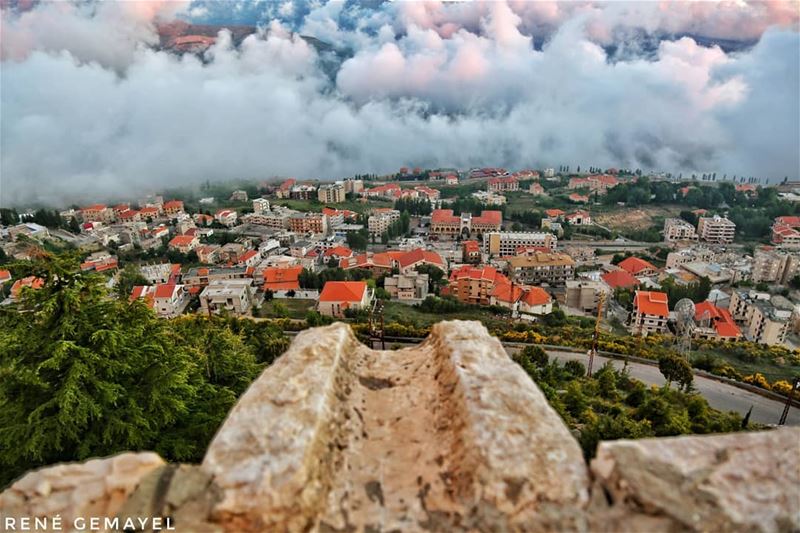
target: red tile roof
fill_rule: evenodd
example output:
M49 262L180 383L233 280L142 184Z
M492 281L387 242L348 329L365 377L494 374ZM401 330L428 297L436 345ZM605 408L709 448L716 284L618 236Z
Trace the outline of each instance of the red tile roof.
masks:
M303 271L303 266L294 266L292 267L269 267L263 270L264 284L263 289L276 290L299 290L299 274Z
M341 246L336 246L325 250L322 257L328 258L334 256L336 256L340 258L345 257L350 257L353 255L353 251L347 247Z
M324 286L319 298L319 302L360 302L362 299L367 288L366 282L362 281L328 281Z
M2 282L9 281L11 278L11 274L9 270L0 270L0 282Z
M421 262L423 263L432 264L442 269L445 269L445 262L439 254L435 252L417 248L418 249L410 250L396 258L400 268L404 268Z
M33 276L29 276L15 281L10 290L11 297L14 299L18 298L19 295L23 288L40 289L44 284L44 279Z
M493 288L491 294L497 300L508 303L514 303L520 300L524 292L523 287L516 285L513 286L509 283L496 283Z
M527 304L531 306L545 305L551 302L551 297L545 290L540 287L529 287L525 292L522 300Z
M652 291L636 291L634 299L634 307L644 314L653 315L663 317L669 317L668 300L667 293Z
M177 235L170 240L169 245L177 247L182 246L186 246L190 244L196 240L196 236L186 235Z
M172 209L183 209L184 205L182 201L178 200L172 200L163 204L163 209L167 210Z
M617 266L622 269L633 275L636 275L642 271L651 270L657 270L656 267L647 261L637 257L631 257L627 258L620 262Z
M612 272L604 273L601 277L606 284L613 289L622 288L631 288L639 285L639 281L633 276L625 270L617 270Z
M163 284L157 284L155 287L155 298L172 298L177 288L177 285L173 283L167 283Z
M549 209L545 211L546 215L551 218L562 216L566 213L565 212L559 209Z
M478 242L473 240L466 240L461 242L463 246L464 250L468 253L473 253L480 252L480 246Z
M432 212L431 219L431 223L460 223L460 217L453 215L453 209L437 209Z
M708 301L704 301L697 304L695 308L695 321L709 320L710 324L715 330L719 337L728 338L737 338L741 336L741 331L734 321L730 313L727 309L721 308Z
M481 215L477 217L473 217L472 222L474 224L489 224L498 225L502 223L502 212L494 210L490 210L486 211L482 211Z

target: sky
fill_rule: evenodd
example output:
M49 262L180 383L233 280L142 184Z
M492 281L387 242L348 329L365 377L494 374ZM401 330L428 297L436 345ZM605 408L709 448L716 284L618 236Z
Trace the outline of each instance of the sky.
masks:
M446 167L504 166L511 169L555 167L564 164L664 171L685 174L712 172L774 181L800 178L800 3L727 1L565 2L511 0L463 3L430 1L367 2L229 1L26 2L3 0L0 17L0 205L35 203L62 205L91 198L114 198L214 180L267 179L277 176L330 180L358 173L390 173L403 166ZM223 27L213 45L200 56L159 50L156 25L176 18L196 23L258 25L258 32L237 43Z

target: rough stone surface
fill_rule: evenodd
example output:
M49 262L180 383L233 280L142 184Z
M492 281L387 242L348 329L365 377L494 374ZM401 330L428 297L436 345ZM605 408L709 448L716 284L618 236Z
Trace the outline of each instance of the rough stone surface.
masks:
M580 508L588 502L588 474L578 445L540 392L481 324L472 322L438 323L427 341L416 347L395 351L373 351L358 342L344 323L299 334L289 351L246 392L210 446L203 464L225 495L214 511L214 518L242 531L276 528L334 530L505 530L510 528L537 529L574 525L576 514L562 510Z
M16 518L29 517L61 517L64 531L73 531L74 519L80 517L114 517L142 479L150 472L164 465L164 461L154 452L126 453L103 459L95 459L82 463L67 463L32 471L21 478L0 494L0 531L6 532L6 517Z
M623 531L643 530L638 523L662 524L658 530L790 532L800 530L800 428L782 428L774 431L705 436L690 436L667 438L602 442L590 467L596 481L592 492L597 496L604 495L612 502L611 510L602 504L599 508L598 521L607 523L608 530Z
M196 533L226 533L256 531L382 532L399 531L603 531L614 532L731 531L800 532L800 429L601 443L589 472L577 443L543 395L479 322L438 323L423 344L398 351L374 351L359 343L347 325L337 324L300 333L286 352L249 387L214 438L201 465L167 465L154 453L127 454L75 464L58 465L29 473L0 494L0 517L61 517L66 525L78 516L169 518L175 530Z

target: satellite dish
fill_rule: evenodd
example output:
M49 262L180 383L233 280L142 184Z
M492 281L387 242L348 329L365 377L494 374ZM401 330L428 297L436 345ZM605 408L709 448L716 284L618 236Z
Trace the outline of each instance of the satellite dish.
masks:
M680 353L685 354L690 350L691 344L691 336L694 325L694 321L696 309L694 302L688 298L684 298L677 302L674 309L676 315L677 337L677 348Z

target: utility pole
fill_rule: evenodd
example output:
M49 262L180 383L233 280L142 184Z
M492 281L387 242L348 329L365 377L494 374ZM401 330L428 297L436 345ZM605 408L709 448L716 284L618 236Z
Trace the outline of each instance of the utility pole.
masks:
M785 406L779 421L778 425L785 425L787 420L788 415L793 399L795 391L800 387L800 377L795 377L793 383L791 390L789 391Z
M591 377L592 373L593 363L594 358L597 353L601 321L605 300L605 292L601 290L599 294L598 308L594 331L592 345L589 355L589 359L587 373L587 377Z

